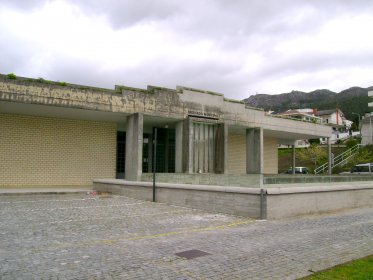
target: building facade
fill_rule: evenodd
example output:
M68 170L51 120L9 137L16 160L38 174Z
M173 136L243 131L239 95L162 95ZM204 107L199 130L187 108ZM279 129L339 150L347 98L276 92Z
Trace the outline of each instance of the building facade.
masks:
M246 107L243 102L224 98L222 94L183 87L172 89L150 86L146 89L139 89L122 86L116 86L114 90L46 81L38 79L12 78L0 75L0 186L83 185L91 184L94 178L123 178L134 181L140 181L143 173L151 173L154 167L157 173L217 174L278 174L277 144L293 145L296 140L330 137L330 127L315 123L285 119L267 115L262 110Z
M364 145L372 145L373 143L373 126L372 121L373 123L373 118L372 113L367 113L366 115L362 117L362 119L360 123L361 135L361 144ZM369 97L373 97L373 91L368 91L368 95ZM373 107L373 102L369 102L371 103L368 103L368 107Z

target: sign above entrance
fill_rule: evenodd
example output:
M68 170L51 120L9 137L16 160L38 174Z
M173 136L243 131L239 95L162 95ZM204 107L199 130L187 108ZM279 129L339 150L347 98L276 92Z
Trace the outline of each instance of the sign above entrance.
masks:
M219 119L219 115L215 113L211 112L207 112L191 110L188 110L188 115L192 117L194 117L210 119L218 120Z

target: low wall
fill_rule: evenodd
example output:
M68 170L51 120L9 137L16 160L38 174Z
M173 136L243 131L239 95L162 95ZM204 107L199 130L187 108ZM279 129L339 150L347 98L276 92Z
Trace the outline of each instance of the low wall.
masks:
M297 187L283 187L267 188L267 219L275 219L310 214L315 214L341 210L344 209L364 207L373 207L373 182L362 182L349 185L320 185Z
M286 175L280 174L278 175L265 175L263 178L263 184L289 184L312 183L323 183L352 182L373 181L373 176L371 175L344 174L338 175L320 175L306 174L308 175L302 174L296 174Z
M258 187L262 186L263 179L263 175L259 174L207 174L209 173L201 174L196 174L174 173L156 173L156 182L169 183L177 182L183 184L224 186L254 187ZM143 181L148 182L152 182L153 178L153 173L143 173L141 179Z
M156 194L156 201L169 204L199 209L209 211L256 218L260 218L260 189L256 188L213 186L181 184L157 183ZM152 201L153 194L152 189L152 183L148 182L137 182L121 180L94 180L94 189L101 191L108 192L142 200Z
M346 185L315 185L307 186L305 183L290 187L282 186L262 188L265 197L260 196L261 188L237 187L204 185L157 183L156 194L156 201L169 204L211 211L254 218L260 218L262 208L262 217L269 219L276 219L308 214L315 214L351 208L365 207L369 207L373 206L373 182L357 182ZM135 182L115 179L109 180L102 179L94 181L94 188L99 191L105 191L138 199L152 201L152 183L148 182Z

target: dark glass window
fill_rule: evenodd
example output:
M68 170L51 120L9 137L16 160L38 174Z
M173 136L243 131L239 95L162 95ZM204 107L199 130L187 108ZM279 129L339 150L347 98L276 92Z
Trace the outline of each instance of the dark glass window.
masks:
M117 163L116 170L117 168L117 173L125 173L125 163L126 145L126 132L120 131L118 131L117 134Z
M175 171L175 129L157 128L156 154L156 173L174 173ZM155 135L155 129L153 129L153 135ZM153 155L154 157L154 152Z

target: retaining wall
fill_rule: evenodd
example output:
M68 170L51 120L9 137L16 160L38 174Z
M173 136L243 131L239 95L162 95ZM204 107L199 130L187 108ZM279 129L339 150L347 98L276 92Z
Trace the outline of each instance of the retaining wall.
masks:
M157 182L166 183L170 183L175 184L172 182L180 182L183 184L205 185L222 186L252 187L261 187L263 180L263 175L257 174L210 174L206 173L202 174L170 173L157 173L156 178ZM148 182L152 182L153 178L153 173L143 173L141 179L143 181Z
M201 185L162 183L156 183L156 201L174 205L182 206L210 211L249 217L254 218L260 218L262 209L262 217L269 219L276 219L308 214L317 214L351 208L366 207L373 207L373 182L355 182L355 184L343 185L316 185L308 186L304 184L302 185L289 187L283 186L258 188L223 186ZM103 191L126 196L142 200L152 201L152 182L135 182L111 179L105 180L94 180L94 188L99 191ZM260 193L262 188L265 196L261 199Z
M260 189L256 188L232 187L179 184L157 183L156 194L156 201L169 204L205 210L207 211L259 218L260 214ZM137 182L121 180L94 180L94 189L101 191L122 195L142 200L152 201L153 196L152 183L148 182Z

